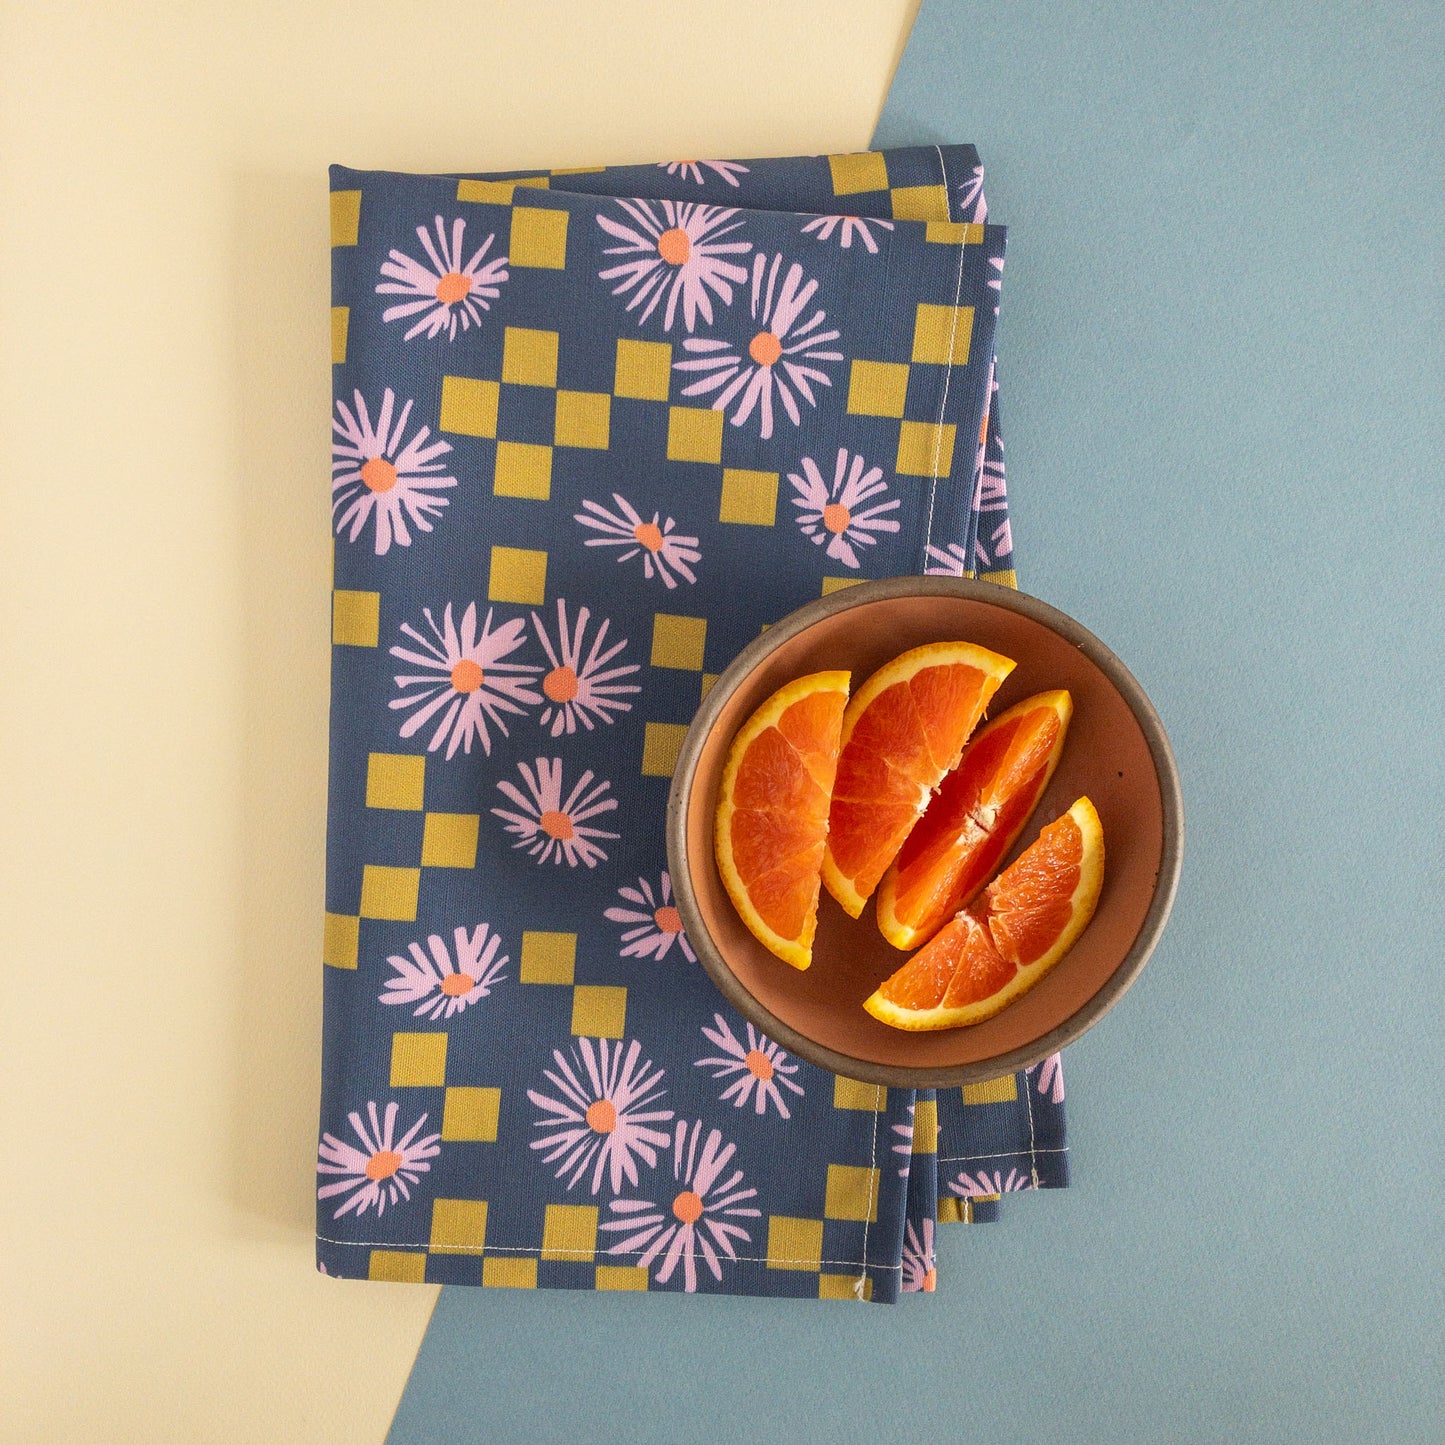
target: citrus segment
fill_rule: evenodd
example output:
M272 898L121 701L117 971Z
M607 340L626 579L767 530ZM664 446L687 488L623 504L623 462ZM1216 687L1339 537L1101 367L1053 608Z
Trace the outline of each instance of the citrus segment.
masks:
M844 718L822 875L829 892L851 916L857 918L900 847L923 812L940 781L951 770L993 694L1014 666L1013 660L972 644L946 641L909 650L873 674L850 701Z
M772 695L752 715L733 740L722 779L715 821L715 855L723 885L748 930L775 955L801 970L810 965L831 796L850 678L847 671L829 671L798 678Z
M955 917L864 1002L865 1009L882 1022L901 1029L922 1031L976 1024L996 1014L1036 984L1068 952L1093 917L1102 885L1104 861L1102 826L1089 798L1080 798L1065 815L1043 828L1038 839L986 889L982 897Z
M1030 697L989 722L969 743L957 767L944 780L922 818L911 831L878 889L877 917L880 930L893 946L906 950L920 946L974 898L997 869L1032 814L1058 763L1073 708L1067 690L1055 690Z

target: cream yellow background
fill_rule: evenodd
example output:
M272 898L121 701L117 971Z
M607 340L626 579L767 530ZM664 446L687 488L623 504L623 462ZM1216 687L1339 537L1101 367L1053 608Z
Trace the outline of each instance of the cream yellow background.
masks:
M748 0L744 3L281 4L7 3L0 38L0 713L3 990L3 1436L8 1441L365 1441L382 1440L435 1300L435 1288L332 1282L314 1274L311 1253L319 1035L328 642L328 286L326 164L432 171L852 150L866 146L917 0Z

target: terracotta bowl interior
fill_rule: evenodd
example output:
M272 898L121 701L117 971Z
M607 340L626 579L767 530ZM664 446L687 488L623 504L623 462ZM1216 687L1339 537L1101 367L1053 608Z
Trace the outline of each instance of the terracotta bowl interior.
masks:
M896 596L839 610L783 641L731 689L700 747L683 797L680 841L691 892L691 930L700 924L744 994L799 1038L841 1057L885 1070L988 1072L978 1066L1031 1048L1095 1006L1139 935L1157 891L1165 838L1164 796L1146 735L1128 702L1103 669L1075 644L1033 617L970 596ZM991 716L1037 691L1066 686L1074 698L1074 714L1062 759L1038 810L1013 851L1012 859L1081 794L1092 798L1103 823L1107 863L1103 891L1094 919L1074 949L1031 991L991 1020L970 1028L909 1034L880 1024L860 1007L864 998L905 960L878 932L871 901L860 919L851 920L824 890L812 968L801 973L781 962L751 937L729 902L716 869L712 839L713 816L728 745L738 728L762 701L785 682L818 669L851 668L855 687L878 667L906 648L946 639L970 640L1010 656L1018 664L988 709ZM766 1016L733 999L759 1023Z

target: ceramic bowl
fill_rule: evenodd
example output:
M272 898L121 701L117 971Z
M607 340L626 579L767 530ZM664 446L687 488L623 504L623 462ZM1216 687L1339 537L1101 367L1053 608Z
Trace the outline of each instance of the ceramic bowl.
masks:
M907 577L856 585L801 608L764 632L721 674L693 721L679 755L668 806L668 853L676 899L689 940L718 988L742 1015L793 1054L853 1079L899 1087L949 1087L988 1079L1032 1065L1081 1036L1107 1013L1142 970L1165 925L1178 883L1182 854L1182 801L1177 768L1163 726L1141 687L1115 655L1080 623L1037 599L988 582L940 577ZM1107 870L1096 914L1075 946L1033 989L991 1019L971 1027L918 1034L890 1028L866 1013L861 1002L906 959L877 929L872 901L854 921L823 890L811 969L798 972L752 938L726 896L714 859L713 819L728 746L739 727L770 694L793 678L824 669L852 669L855 689L876 669L907 648L945 639L975 642L1015 659L1017 665L991 703L991 717L1039 690L1068 687L1075 709L1059 767L1010 860L1082 794L1091 797L1103 823Z

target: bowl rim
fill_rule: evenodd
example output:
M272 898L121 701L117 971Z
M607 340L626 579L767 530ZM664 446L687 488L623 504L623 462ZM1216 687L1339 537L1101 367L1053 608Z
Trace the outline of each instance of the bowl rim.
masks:
M1029 594L980 579L924 575L896 577L853 585L796 609L747 645L718 678L695 715L680 749L667 804L666 840L673 893L688 938L705 970L726 998L743 1016L790 1052L839 1075L891 1088L945 1088L985 1081L1035 1065L1082 1036L1116 1005L1144 968L1163 931L1177 894L1182 865L1184 828L1182 786L1173 751L1160 717L1141 685L1113 651L1076 619ZM1032 1044L983 1060L936 1069L882 1064L844 1054L813 1042L762 1006L730 969L704 923L688 871L687 818L698 759L723 706L739 684L774 650L825 618L871 603L916 596L951 596L1009 609L1044 625L1081 650L1109 678L1137 718L1153 761L1160 790L1163 828L1161 857L1150 907L1131 948L1103 986L1080 1009Z

